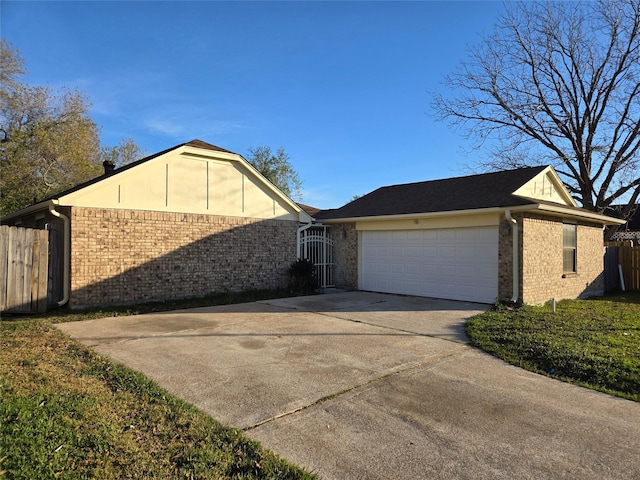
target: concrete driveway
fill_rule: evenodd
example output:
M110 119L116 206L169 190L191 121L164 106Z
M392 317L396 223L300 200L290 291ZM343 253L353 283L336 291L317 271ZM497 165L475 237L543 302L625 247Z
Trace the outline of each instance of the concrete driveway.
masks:
M244 430L246 434L282 456L328 479L443 479L640 478L640 404L563 383L513 367L469 346L463 328L466 319L486 308L477 304L359 292L349 292L127 317L109 318L57 325L64 331L101 353L144 373L174 394L194 404L222 422Z

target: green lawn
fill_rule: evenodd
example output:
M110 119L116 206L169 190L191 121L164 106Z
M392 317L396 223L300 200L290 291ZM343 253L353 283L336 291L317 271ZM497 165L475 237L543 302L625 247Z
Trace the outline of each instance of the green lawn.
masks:
M558 303L555 315L551 310L551 306L511 308L501 306L471 319L466 326L467 334L474 345L512 364L562 380L640 402L640 292L628 292L598 299L563 301Z
M147 305L133 308L106 309L80 313L62 313L17 319L3 318L0 327L0 477L13 479L144 478L171 479L310 479L314 476L279 458L236 430L222 425L194 407L172 396L148 379L89 350L54 327L51 323L187 307L254 300L272 295L264 293L212 297L195 301Z

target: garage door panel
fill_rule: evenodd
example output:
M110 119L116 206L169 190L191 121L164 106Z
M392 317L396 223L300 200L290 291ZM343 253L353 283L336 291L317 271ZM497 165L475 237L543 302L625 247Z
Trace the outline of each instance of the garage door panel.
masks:
M498 227L469 228L399 231L366 231L362 233L360 283L361 289L393 293L438 297L492 303L497 297L498 259Z

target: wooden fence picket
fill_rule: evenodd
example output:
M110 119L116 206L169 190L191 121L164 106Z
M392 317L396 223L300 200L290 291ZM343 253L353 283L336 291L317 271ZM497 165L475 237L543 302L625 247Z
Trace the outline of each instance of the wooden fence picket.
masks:
M48 231L2 225L0 229L0 306L1 312L20 313L45 312L47 303L48 255L49 251L48 236Z
M633 290L640 291L640 247L635 247L629 242L607 242L606 244L607 248L616 248L618 252L618 263L622 271L624 282L624 286L626 290Z

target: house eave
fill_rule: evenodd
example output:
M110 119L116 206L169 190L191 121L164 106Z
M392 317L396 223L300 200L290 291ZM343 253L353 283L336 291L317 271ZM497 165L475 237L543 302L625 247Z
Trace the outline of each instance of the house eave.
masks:
M45 201L34 204L30 206L3 216L0 219L0 223L4 223L15 219L21 217L35 213L40 211L49 210L49 206L53 205L58 207L59 201L55 199L51 199Z
M464 216L482 214L502 214L507 208L498 207L496 208L472 209L452 211L426 212L406 214L385 215L356 217L349 217L330 219L319 218L320 221L327 224L336 223L343 223L362 222L386 220L406 220L460 216Z
M550 205L535 203L523 205L450 211L428 212L405 214L371 216L335 218L329 219L320 219L323 223L328 224L360 222L370 222L384 220L390 221L399 220L408 220L463 216L476 215L484 215L491 214L502 215L508 210L512 212L539 212L554 216L587 220L606 225L625 224L624 220L582 210L578 211L571 207L564 207L560 205Z
M534 204L532 210L543 212L548 215L593 221L605 225L622 225L627 222L624 220L615 218L593 212L583 210L577 211L569 207L565 207L558 205ZM512 211L519 211L521 208L513 208Z

